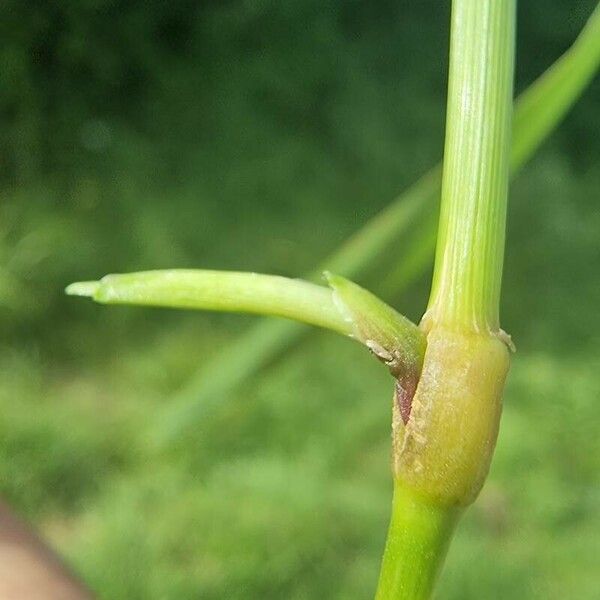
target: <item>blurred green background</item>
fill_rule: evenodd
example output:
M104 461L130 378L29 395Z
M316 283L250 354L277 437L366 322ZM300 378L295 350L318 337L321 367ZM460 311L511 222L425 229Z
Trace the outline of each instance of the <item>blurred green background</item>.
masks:
M174 448L157 452L148 434L161 411L204 362L252 323L252 318L95 305L63 296L65 284L113 272L169 267L245 269L295 276L302 275L442 156L450 2L300 0L201 2L117 1L27 2L8 0L0 6L0 180L2 199L0 206L0 492L61 551L103 599L366 599L373 596L390 506L389 445L390 379L357 345L318 331L243 387ZM439 587L440 600L598 598L600 352L600 244L600 82L597 78L558 130L512 185L502 321L518 345L508 386L500 438L490 480L460 528ZM523 89L570 45L596 2L529 0L519 5L517 91ZM385 298L416 319L427 301L428 272L406 293ZM384 265L360 282L376 290Z

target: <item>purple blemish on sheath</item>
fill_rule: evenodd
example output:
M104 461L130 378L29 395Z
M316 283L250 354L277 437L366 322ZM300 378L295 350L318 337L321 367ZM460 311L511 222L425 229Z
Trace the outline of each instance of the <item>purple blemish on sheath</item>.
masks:
M397 379L395 385L395 397L401 417L404 423L406 425L409 419L412 406L412 402L416 389L416 381L412 378L406 377L401 379Z

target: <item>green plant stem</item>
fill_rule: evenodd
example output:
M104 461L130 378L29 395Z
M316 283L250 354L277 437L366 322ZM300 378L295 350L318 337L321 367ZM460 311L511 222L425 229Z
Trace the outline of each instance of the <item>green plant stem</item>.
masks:
M304 281L269 275L250 273L202 270L173 269L169 270L110 275L97 282L78 282L67 287L67 294L90 297L97 302L109 304L129 304L261 314L283 317L329 329L347 335L352 335L352 326L343 316L335 304L332 290Z
M504 248L508 182L514 60L515 14L516 8L514 0L453 0L447 121L439 228L433 281L427 319L464 330L499 331L499 304Z
M392 513L375 600L396 600L400 599L425 600L429 598L445 557L454 530L461 512L459 508L437 506L424 500L396 481L392 504Z
M404 423L398 416L398 409L394 404L393 425L394 473L396 483L394 507L376 600L427 600L431 594L459 515L459 509L472 502L480 490L488 470L498 430L503 385L508 368L508 351L494 335L499 332L499 304L506 218L515 38L516 0L453 0L452 7L447 123L439 230L430 302L423 324L429 338L422 372L413 400L409 419Z
M342 277L325 273L330 288L300 280L264 274L205 270L174 269L107 275L99 281L88 281L73 283L67 287L66 294L87 297L104 304L124 304L262 314L282 317L322 327L352 337L366 346L387 365L394 376L409 379L412 386L416 387L425 351L425 337L421 329L368 291Z
M308 330L293 322L277 322L265 319L257 322L224 349L209 359L172 400L156 421L156 437L166 444L178 438L186 428L194 430L201 419L223 400L223 396L231 392L278 357ZM351 237L315 271L307 274L308 280L328 269L353 278L362 275L379 257L389 255L394 270L386 280L385 287L395 294L401 293L427 266L425 258L432 255L435 247L435 222L423 228L413 246L415 255L421 257L421 270L407 270L398 266L397 256L392 247L398 238L405 234L423 214L434 211L441 188L441 166L432 169ZM515 104L510 162L513 176L529 160L549 134L554 130L594 76L600 62L600 4L571 48L520 95ZM236 357L238 368L234 373L230 368L232 357Z

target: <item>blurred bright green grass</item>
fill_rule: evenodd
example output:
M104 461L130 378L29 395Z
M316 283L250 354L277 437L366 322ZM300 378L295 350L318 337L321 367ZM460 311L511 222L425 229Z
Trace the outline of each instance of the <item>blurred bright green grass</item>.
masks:
M34 522L105 599L370 599L375 585L391 499L389 457L391 382L383 370L349 342L318 332L246 387L238 398L170 452L159 456L144 435L155 411L197 368L199 363L250 323L249 318L115 307L108 309L63 298L64 283L109 272L175 266L241 268L297 275L309 268L441 155L445 78L439 57L446 52L446 14L433 20L427 3L398 19L393 5L380 5L380 15L352 3L339 25L334 3L282 2L272 9L234 3L207 11L198 36L214 70L196 69L188 54L152 54L152 11L109 23L111 34L125 39L154 77L125 96L100 119L109 128L112 144L103 151L77 147L80 127L97 117L84 93L108 94L100 85L85 91L77 79L40 94L78 92L56 104L65 114L48 114L48 170L4 178L0 225L0 320L4 333L0 354L0 493ZM438 593L439 599L595 599L600 583L596 566L599 517L600 292L598 282L600 215L598 209L600 130L597 83L512 187L502 323L517 342L497 452L488 485L458 531ZM575 17L570 3L557 2L552 11L544 0L521 12L520 79L528 82L571 42L588 12ZM426 301L426 276L407 295L387 298L415 319ZM95 56L115 68L110 44ZM432 45L415 52L424 36Z
M99 364L56 371L42 357L13 351L2 356L2 487L8 498L35 520L104 598L369 598L374 584L387 521L389 498L389 378L349 342L320 332L246 388L240 397L167 456L156 456L144 436L144 423L167 394L215 344L224 344L248 319L232 317L225 332L217 322L195 314L199 326L189 329L178 324L125 346L118 341ZM592 306L597 299L594 259L600 218L594 204L592 172L575 179L566 159L547 150L514 185L505 299L507 327L519 332L498 447L489 482L458 533L439 590L439 598L594 598L598 583L595 551L600 530L598 476L600 451L597 435L600 357L596 344L600 324ZM530 238L532 192L541 197L549 209L537 217L535 246ZM407 300L409 305L423 299L424 283ZM168 313L144 310L147 318L160 319ZM88 316L101 325L104 311Z
M30 399L37 416L7 418L11 430L3 432L3 474L9 475L8 492L21 508L29 507L34 518L105 598L369 598L374 584L386 524L389 499L387 397L390 392L388 379L349 344L318 335L275 372L262 377L230 411L214 419L196 442L175 457L157 458L139 446L135 405L149 409L142 380L132 384L129 405L110 416L92 409L84 390L56 389L53 402L63 407L40 410L39 400ZM598 581L594 567L598 528L597 501L598 444L594 435L600 386L595 376L600 360L566 358L533 350L520 353L511 376L500 440L490 480L457 536L440 589L440 598L563 598L577 592L577 597L593 599ZM126 397L125 390L116 389L103 399Z

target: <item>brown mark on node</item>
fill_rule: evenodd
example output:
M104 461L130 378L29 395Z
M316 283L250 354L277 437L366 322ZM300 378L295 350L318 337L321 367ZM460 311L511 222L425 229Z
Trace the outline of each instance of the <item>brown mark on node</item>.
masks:
M365 344L376 357L387 366L395 380L395 391L394 395L402 419L405 425L409 419L412 405L412 401L416 391L418 377L411 373L404 372L402 359L397 352L391 352L373 340L366 340Z
M410 416L412 405L412 401L416 391L417 383L416 378L408 377L404 377L396 380L395 385L395 399L402 419L405 425L407 424Z

